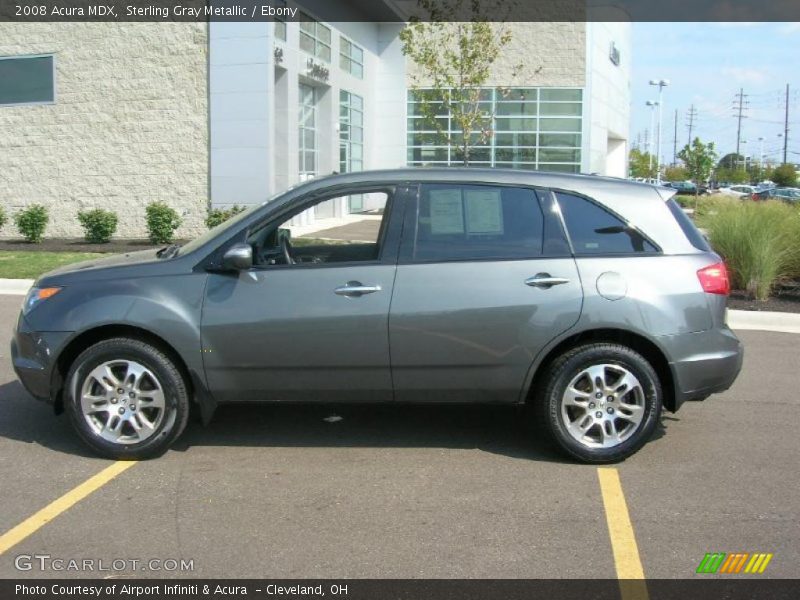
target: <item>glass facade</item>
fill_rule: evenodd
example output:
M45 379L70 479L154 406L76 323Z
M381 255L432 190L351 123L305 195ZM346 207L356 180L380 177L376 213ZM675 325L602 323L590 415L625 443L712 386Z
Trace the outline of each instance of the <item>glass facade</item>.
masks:
M345 71L360 79L363 78L363 68L364 56L363 49L357 45L340 36L340 67Z
M277 18L274 25L275 29L275 37L280 40L285 41L287 40L287 26L285 22Z
M299 86L299 176L301 181L311 178L317 174L317 97L316 88L302 83Z
M323 24L313 20L308 15L302 14L302 19L308 19L300 22L300 48L307 53L327 62L331 62L331 29Z
M363 97L341 89L340 94L339 114L340 134L340 172L363 171L364 119L364 102ZM363 195L350 195L348 199L348 209L350 213L359 212L363 207Z
M581 166L583 90L568 88L495 88L481 90L479 105L488 114L495 114L490 127L494 133L489 139L470 148L470 165L569 172L579 172ZM449 146L438 130L449 133L451 138L461 135L459 127L432 90L410 91L408 97L408 165L460 165L464 159L462 153L457 147ZM422 107L423 103L433 104L433 113L438 126L433 123ZM473 141L480 142L478 132L472 132Z
M363 170L364 110L364 102L362 97L344 90L340 91L339 119L340 129L339 133L340 141L340 172L359 171Z

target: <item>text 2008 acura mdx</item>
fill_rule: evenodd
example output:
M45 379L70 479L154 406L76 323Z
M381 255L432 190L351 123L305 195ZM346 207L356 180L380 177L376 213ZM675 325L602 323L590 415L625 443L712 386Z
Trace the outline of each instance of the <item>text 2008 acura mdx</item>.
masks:
M637 451L652 435L663 407L675 412L683 402L728 389L740 370L744 351L724 320L729 283L725 266L664 188L598 177L479 169L406 169L341 175L316 179L235 217L184 246L128 254L62 268L40 278L26 298L11 347L15 371L31 394L66 410L79 436L100 455L138 459L160 454L182 433L193 401L207 421L218 403L237 401L436 402L530 403L543 432L574 458L595 463L618 461ZM349 213L344 226L318 231L325 218Z

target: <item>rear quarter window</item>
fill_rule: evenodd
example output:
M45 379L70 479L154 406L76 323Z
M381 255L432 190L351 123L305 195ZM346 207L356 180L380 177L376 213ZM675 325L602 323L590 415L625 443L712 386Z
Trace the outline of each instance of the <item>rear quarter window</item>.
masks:
M707 252L711 251L711 247L703 235L697 228L689 217L674 199L667 200L667 206L688 240L692 245L699 250Z
M576 255L639 254L656 253L660 250L638 231L607 210L586 198L568 193L557 192L556 195L563 218Z

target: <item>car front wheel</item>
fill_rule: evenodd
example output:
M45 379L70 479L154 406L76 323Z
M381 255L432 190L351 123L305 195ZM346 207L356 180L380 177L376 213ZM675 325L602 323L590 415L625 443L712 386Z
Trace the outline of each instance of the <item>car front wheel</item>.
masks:
M65 405L71 422L81 439L96 453L110 458L135 460L161 455L185 429L189 411L189 397L184 379L172 359L153 345L129 338L115 338L102 341L88 348L75 360L66 380Z
M642 355L625 346L607 343L597 343L577 347L565 353L551 364L536 402L538 420L550 438L567 454L584 462L598 464L621 461L638 451L651 437L658 423L662 406L662 391L659 379L652 366Z

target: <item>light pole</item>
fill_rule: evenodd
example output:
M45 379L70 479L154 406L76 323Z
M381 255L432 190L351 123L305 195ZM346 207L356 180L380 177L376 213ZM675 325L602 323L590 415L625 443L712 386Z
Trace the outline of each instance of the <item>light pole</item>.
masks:
M653 144L652 135L653 135L655 112L654 108L660 104L658 101L646 101L646 105L651 108L650 126L651 138L648 143L648 176L652 170L652 166L653 150L652 152ZM661 180L657 177L657 181Z
M653 79L648 82L653 86L658 86L659 91L658 102L659 111L658 112L658 123L656 163L657 175L657 183L661 182L660 174L661 154L662 130L662 110L663 102L662 98L663 88L669 85L669 81L665 79Z
M759 137L758 140L760 142L759 159L759 179L763 178L763 171L764 149L764 137Z

